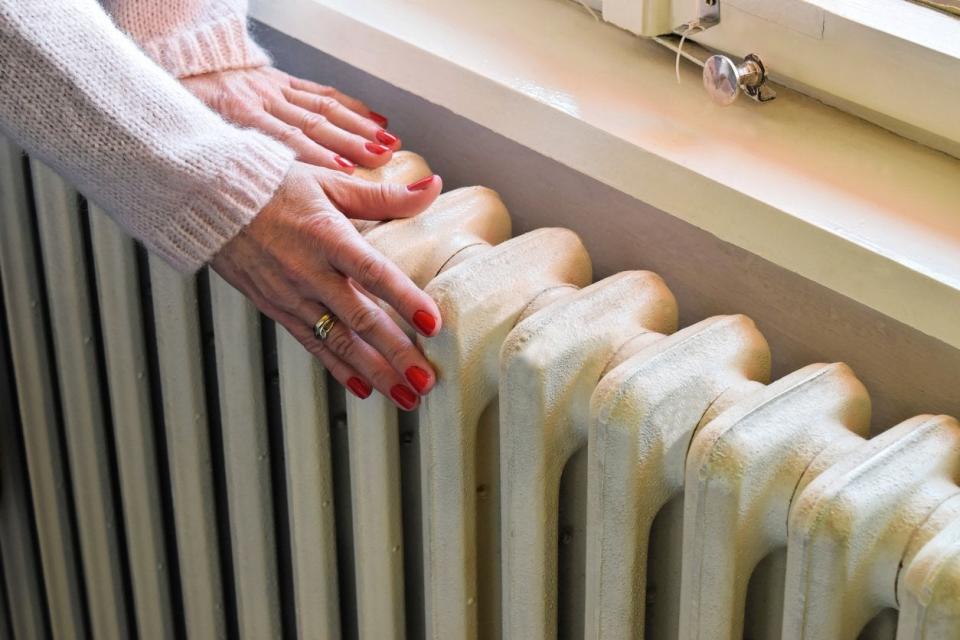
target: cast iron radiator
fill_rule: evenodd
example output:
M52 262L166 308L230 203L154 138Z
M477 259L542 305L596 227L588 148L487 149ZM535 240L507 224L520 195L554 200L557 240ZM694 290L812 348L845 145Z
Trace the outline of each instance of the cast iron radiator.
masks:
M6 144L0 146L0 271L3 295L0 382L0 635L17 638L421 638L757 639L958 638L960 634L960 426L952 417L921 415L868 438L871 399L844 363L813 364L771 382L769 347L749 317L717 316L678 330L675 299L659 275L633 270L592 283L590 259L576 235L565 229L542 229L511 238L509 215L496 193L479 186L447 192L421 217L362 227L365 236L438 300L445 321L441 334L422 343L441 380L415 414L400 414L381 397L360 401L346 394L284 330L261 318L244 298L209 271L185 278L147 255L50 170ZM407 183L430 172L421 157L400 152L389 166L365 177Z

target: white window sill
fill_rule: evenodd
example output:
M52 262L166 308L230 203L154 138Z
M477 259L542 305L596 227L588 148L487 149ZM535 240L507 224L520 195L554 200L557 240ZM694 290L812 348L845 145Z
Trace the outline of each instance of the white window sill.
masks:
M456 2L441 0L252 0L252 17L395 85L449 109L517 142L939 339L960 349L960 160L918 144L784 88L775 102L761 106L745 100L725 109L707 101L696 67L682 64L682 85L675 83L672 55L661 47L590 19L579 6L559 0L483 0Z
M905 0L722 0L721 23L693 37L708 47L741 56L751 51L760 54L773 80L786 84L912 139L960 157L960 120L956 116L960 95L960 18ZM670 22L678 25L696 16L693 12ZM673 4L689 9L692 4L684 0L673 0Z

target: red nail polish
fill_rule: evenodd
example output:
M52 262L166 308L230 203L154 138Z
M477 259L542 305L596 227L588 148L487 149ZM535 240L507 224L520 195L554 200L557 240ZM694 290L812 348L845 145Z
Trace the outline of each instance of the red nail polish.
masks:
M391 397L405 410L411 410L415 405L417 397L411 390L404 386L399 384L393 386L390 391Z
M344 158L337 154L334 158L335 162L340 166L346 169L353 169L356 165L352 162Z
M429 376L427 372L418 366L410 366L405 372L405 376L410 383L419 394L423 395L428 386L429 380Z
M387 152L388 150L387 148L379 144L372 142L367 142L364 147L370 152L376 155L381 155Z
M385 128L388 126L388 120L385 116L373 111L369 111L369 118L378 124L380 127Z
M434 174L425 178L423 178L407 185L408 191L419 191L427 189L432 184L434 179Z
M353 393L361 399L365 399L369 397L372 391L372 387L358 377L352 377L348 380L347 385Z
M431 314L423 310L418 310L413 315L413 322L422 333L428 336L432 335L437 326L436 318Z
M391 145L397 142L398 138L392 134L385 130L381 129L376 134L377 140L385 145Z

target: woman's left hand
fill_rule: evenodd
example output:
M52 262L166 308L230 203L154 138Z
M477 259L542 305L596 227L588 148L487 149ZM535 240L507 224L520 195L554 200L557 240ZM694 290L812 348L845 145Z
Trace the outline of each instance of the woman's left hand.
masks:
M253 68L222 71L183 78L182 83L200 99L226 119L238 125L257 129L277 139L293 149L302 162L351 173L356 164L373 169L387 163L395 150L400 149L400 140L386 130L387 120L356 99L345 95L333 88L291 76L272 67Z

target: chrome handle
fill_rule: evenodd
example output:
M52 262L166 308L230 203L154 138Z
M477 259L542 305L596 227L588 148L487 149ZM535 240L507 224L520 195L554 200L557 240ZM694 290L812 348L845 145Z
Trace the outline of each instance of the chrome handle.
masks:
M703 71L703 85L711 99L718 104L725 106L732 104L742 91L752 98L760 102L772 100L777 95L770 87L766 86L766 72L760 57L750 53L740 65L725 55L713 55L705 61Z

